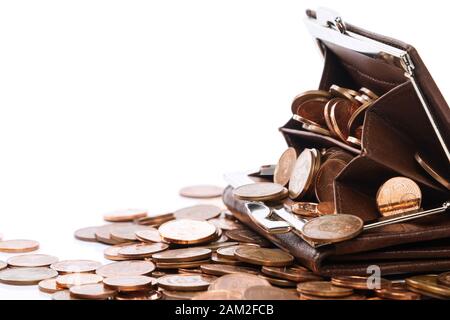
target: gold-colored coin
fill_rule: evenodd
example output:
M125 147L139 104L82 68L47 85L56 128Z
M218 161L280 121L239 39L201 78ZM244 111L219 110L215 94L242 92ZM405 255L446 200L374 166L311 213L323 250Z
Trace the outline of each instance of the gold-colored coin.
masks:
M119 261L130 260L129 258L122 256L119 255L119 251L125 246L127 246L131 244L134 244L134 242L131 242L127 243L123 243L111 246L106 248L103 253L104 253L104 258L110 260L115 261Z
M155 253L166 250L169 246L164 243L136 243L134 244L130 244L126 246L121 247L119 251L118 250L118 255L128 258L138 259L149 258Z
M361 218L353 215L341 214L334 215L327 215L312 219L305 223L302 229L302 233L305 238L312 241L333 243L348 240L356 237L362 232L364 223Z
M132 276L147 275L154 271L155 267L154 263L147 261L132 260L130 261L124 261L114 262L103 266L97 269L96 273L106 278L110 277L127 276Z
M266 247L271 246L270 242L269 242L258 234L251 230L247 229L239 229L235 230L231 230L225 233L227 237L231 239L240 243L251 244L255 244L260 246L261 247Z
M154 288L156 283L156 279L151 277L145 276L121 276L117 277L110 277L103 280L104 285L108 288L122 292L148 291Z
M285 188L281 185L275 183L267 182L257 182L255 183L249 184L238 187L233 190L233 195L237 198L241 200L254 201L275 201L283 199L287 196Z
M95 232L96 239L97 241L105 244L114 245L119 243L121 242L111 238L111 233L114 229L118 228L122 228L124 226L128 226L132 224L130 223L113 223L115 224L110 224L98 227Z
M261 270L264 274L271 276L296 282L320 281L324 279L320 276L315 274L305 268L300 266L284 267L275 267L263 266Z
M180 209L174 212L175 219L183 219L198 220L202 221L207 220L218 217L222 213L222 209L216 206L212 205L201 204Z
M182 188L179 192L180 195L184 197L193 198L202 198L200 199L211 198L219 197L221 196L223 192L223 188L221 187L216 186L212 185L196 185L194 186L190 186Z
M86 273L93 272L102 265L100 262L89 260L65 260L61 261L51 264L50 268L56 271L61 274L70 273Z
M285 187L288 183L294 169L297 158L297 153L295 149L291 147L285 150L279 159L276 167L274 173L274 183Z
M0 271L0 282L5 284L14 285L34 285L38 283L43 280L53 278L59 274L55 271L46 267L37 267L35 268L11 268Z
M379 297L384 299L397 300L419 300L421 299L421 295L417 293L412 292L405 289L401 289L392 287L392 288L381 289L379 290L375 290L375 294Z
M162 298L162 293L158 291L145 291L141 292L119 292L115 297L116 300L158 300Z
M253 247L243 247L236 249L235 253L235 257L239 260L245 262L258 265L267 266L285 266L290 265L294 261L294 257L290 254L279 249L273 249Z
M0 241L0 252L11 253L24 253L34 251L38 249L39 247L39 242L33 240L29 240L20 239L16 240L8 240Z
M317 207L317 203L307 202L295 202L291 207L291 212L297 215L299 215L303 217L316 217L318 216Z
M228 218L216 218L208 220L208 222L213 223L216 227L221 229L222 230L231 230L240 229L244 228L242 224L233 220L231 220Z
M156 262L156 267L159 269L177 269L182 268L186 269L193 268L197 268L201 266L203 264L209 263L211 259L207 259L205 260L192 261L182 262ZM189 273L192 273L192 269L191 272Z
M265 275L258 275L262 278L266 280L271 284L278 287L296 287L297 283L289 280L269 277Z
M297 114L297 110L300 105L306 101L313 99L318 98L330 99L332 97L330 93L326 91L320 90L311 90L309 91L304 92L301 94L296 96L293 101L292 103L291 110L293 114Z
M141 218L135 219L135 223L142 225L148 225L156 227L160 225L165 222L175 219L173 213L164 213L166 214L161 214L153 215Z
M314 174L316 157L315 156L311 149L304 149L302 153L299 156L297 160L289 182L289 197L294 200L302 198L309 190L312 183Z
M154 228L149 229L139 230L135 232L135 235L138 240L145 242L152 242L156 243L163 242L163 241L158 230Z
M383 216L387 216L417 211L421 208L422 194L420 188L413 180L405 177L394 177L385 182L379 189L376 196L377 207L379 211Z
M147 210L137 209L126 209L124 210L119 210L107 213L103 216L105 221L114 222L123 222L132 221L136 219L142 218L147 216Z
M447 273L440 274L437 279L438 283L445 286L450 287L450 272L445 272Z
M332 136L332 132L320 126L312 124L303 123L302 126L302 128L308 131L322 135L327 136Z
M84 285L74 286L70 288L70 295L75 298L81 299L100 300L104 300L112 298L116 295L116 291L106 288L101 282L96 284L88 284Z
M439 284L437 275L422 275L418 276L414 276L410 278L406 279L406 282L408 289L412 288L417 289L425 293L429 293L444 298L450 298L450 287L445 285Z
M228 291L237 292L243 295L247 289L254 286L260 286L271 287L270 283L266 280L256 275L245 273L235 273L233 274L228 274L216 279L213 283L209 286L208 291L217 290L224 290Z
M450 176L447 172L447 176L446 178L445 173L446 171L444 167L421 154L417 153L415 155L415 159L420 166L433 178L448 190L450 190Z
M56 282L58 286L65 289L69 289L70 287L75 286L89 284L94 284L99 283L103 281L103 277L96 274L86 273L69 273L71 274L67 274L61 275L56 278Z
M330 282L324 281L312 281L308 282L299 283L297 287L297 291L302 294L311 295L319 297L342 297L349 296L353 294L353 289L349 288L339 287L334 285Z
M51 279L46 279L41 281L38 283L38 287L41 292L48 293L52 294L58 291L64 290L64 289L57 286L56 279L54 278L49 278Z
M74 234L74 237L79 240L84 241L91 242L95 242L97 241L96 237L96 233L98 226L93 226L95 227L87 227L76 230Z
M205 248L192 248L188 248L178 249L169 250L157 253L152 256L152 259L156 262L185 262L203 260L211 258L212 250Z
M242 295L240 293L232 291L222 290L213 290L211 291L207 291L199 294L193 297L192 300L240 300L242 299Z
M369 288L373 285L372 282L368 283L369 278L362 276L336 276L331 279L332 284L336 286L355 289L360 290L372 290ZM390 281L383 278L381 278L379 284L379 289L391 288L392 285Z
M7 265L14 267L47 267L54 263L58 262L58 258L50 255L42 254L27 254L23 255L13 256L7 260Z
M244 300L272 300L270 301L277 300L298 300L298 295L292 292L287 290L274 287L260 286L254 286L245 290L243 297Z
M198 244L207 242L211 242L211 238L216 234L217 228L212 224L206 221L201 221L185 219L179 219L171 221L162 224L158 229L163 240L164 240L170 243L181 244Z
M155 228L149 226L134 224L113 228L110 232L110 238L120 243L124 242L135 241L137 240L136 233L137 231L144 230L155 230Z
M166 290L181 291L202 291L207 289L210 285L216 278L212 276L207 275L193 274L175 274L173 275L168 275L161 277L157 279L157 283L159 287Z
M259 274L259 271L253 268L247 267L230 265L222 264L204 264L200 266L201 271L204 273L216 276L221 276L229 274L240 273L245 273L257 275Z

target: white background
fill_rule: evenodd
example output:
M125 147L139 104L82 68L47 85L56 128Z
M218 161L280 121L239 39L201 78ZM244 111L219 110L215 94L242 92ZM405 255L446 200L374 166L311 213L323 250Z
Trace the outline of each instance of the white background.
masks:
M191 202L177 197L180 186L199 183L222 184L222 172L257 168L262 164L274 163L286 146L277 129L289 119L291 98L302 91L317 88L323 64L319 52L302 23L305 8L327 6L339 11L345 20L368 29L406 41L416 46L444 94L450 97L448 54L448 9L445 1L289 1L238 0L216 1L207 0L115 1L78 0L74 1L16 1L0 1L0 231L4 239L29 238L41 241L41 252L57 255L60 259L83 258L102 260L102 245L81 243L72 238L73 231L79 227L101 224L103 212L128 207L147 208L151 214L170 211ZM16 287L0 285L0 299L48 298L34 287ZM6 260L10 255L0 253L0 260Z

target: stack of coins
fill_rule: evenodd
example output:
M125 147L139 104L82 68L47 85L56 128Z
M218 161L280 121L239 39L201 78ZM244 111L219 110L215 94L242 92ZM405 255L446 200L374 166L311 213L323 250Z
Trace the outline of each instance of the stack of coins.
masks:
M332 85L328 91L320 90L307 91L295 97L292 103L291 109L293 114L293 119L297 121L301 124L303 129L322 135L332 137L340 140L345 143L355 147L361 147L361 143L363 130L363 124L365 113L370 106L378 99L377 95L367 88L361 88L357 91L336 85Z

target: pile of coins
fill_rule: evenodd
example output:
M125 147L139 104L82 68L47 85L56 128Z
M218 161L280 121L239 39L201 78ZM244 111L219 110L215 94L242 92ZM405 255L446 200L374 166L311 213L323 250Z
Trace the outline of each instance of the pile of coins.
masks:
M364 117L367 110L379 97L370 90L364 87L357 91L336 85L332 85L328 91L320 90L315 90L307 91L295 97L291 107L293 115L293 119L301 123L303 129L319 134L336 138L352 146L361 147Z

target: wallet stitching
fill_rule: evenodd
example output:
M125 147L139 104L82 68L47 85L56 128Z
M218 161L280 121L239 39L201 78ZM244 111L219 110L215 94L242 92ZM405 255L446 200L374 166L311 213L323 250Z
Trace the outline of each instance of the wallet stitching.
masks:
M355 72L361 76L369 79L375 82L377 82L383 84L398 86L399 85L403 83L401 82L391 82L375 78L359 70L354 66L345 62L342 61L341 63L348 68Z

